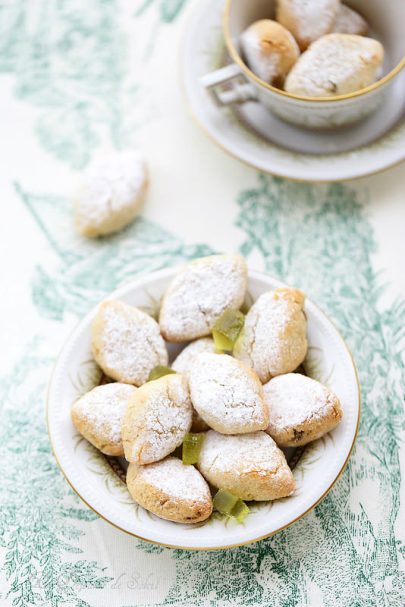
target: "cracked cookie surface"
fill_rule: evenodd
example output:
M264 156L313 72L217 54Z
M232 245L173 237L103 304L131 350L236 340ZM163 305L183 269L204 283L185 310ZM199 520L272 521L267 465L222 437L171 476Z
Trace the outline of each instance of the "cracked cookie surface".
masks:
M241 435L225 436L210 429L206 435L200 454L198 468L206 479L214 486L228 491L243 500L254 500L261 501L277 499L291 495L295 488L295 482L291 471L282 452L271 437L264 432L259 432Z
M190 341L210 334L215 323L225 309L239 309L244 301L247 282L247 268L244 259L238 255L215 255L193 261L180 270L170 284L164 296L160 312L159 322L163 336L169 341L176 342Z
M142 465L152 463L162 459L174 451L182 442L192 423L192 407L186 379L179 374L163 376L159 379L148 382L138 389L130 400L122 422L122 438L126 460Z
M92 325L92 350L94 358L106 375L118 381L139 386L147 381L150 371L157 365L168 365L168 355L164 341L160 334L159 326L154 319L139 309L117 300L109 300L100 305Z

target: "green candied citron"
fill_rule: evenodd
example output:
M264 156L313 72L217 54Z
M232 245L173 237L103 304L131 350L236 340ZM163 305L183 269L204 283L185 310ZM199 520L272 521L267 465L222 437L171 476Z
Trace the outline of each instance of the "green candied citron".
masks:
M214 497L213 502L214 509L225 515L235 518L241 524L249 512L249 508L244 501L225 490L219 489Z
M172 369L168 367L162 365L158 365L152 369L150 373L147 381L152 381L160 378L166 375L171 374L175 374L176 372Z
M182 458L183 464L189 465L198 463L200 453L205 436L204 433L187 433L183 441L182 450Z
M216 348L221 350L232 351L235 343L244 325L244 314L238 310L226 309L217 320L213 328L212 333Z

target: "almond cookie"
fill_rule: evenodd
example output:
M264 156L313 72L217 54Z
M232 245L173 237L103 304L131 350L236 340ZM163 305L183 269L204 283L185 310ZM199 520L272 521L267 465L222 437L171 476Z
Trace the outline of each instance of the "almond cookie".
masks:
M381 69L384 53L381 43L374 39L348 34L333 33L324 36L312 44L310 48L301 56L290 72L285 83L285 90L296 95L311 97L332 97L351 93L367 87L376 80Z
M94 237L111 234L121 229L129 223L136 217L143 202L148 184L147 173L145 163L135 152L124 152L96 160L86 171L74 197L74 211L76 227L81 234L88 237Z
M109 300L100 305L92 325L92 350L94 358L106 375L118 381L139 386L147 381L150 371L157 365L168 365L168 355L164 341L160 334L159 326L154 319L139 309L117 300Z
M305 50L312 42L331 31L338 12L340 4L340 0L277 0L276 20L291 32L298 44L301 50Z
M212 428L224 434L248 433L267 428L268 422L268 412L265 403L261 384L255 373L250 369L229 355L204 353L198 356L191 368L189 375L190 394L194 407L205 422Z
M269 19L264 19L255 22L246 29L241 35L240 42L244 57L249 68L260 78L267 83L282 86L286 76L299 57L300 51L298 46L293 36L288 30L278 23Z
M205 352L212 353L216 352L215 344L212 338L207 337L205 338L201 338L190 343L183 349L172 363L172 367L175 371L184 374L187 378L193 363L199 355Z
M164 519L186 524L200 522L205 520L212 514L212 499L208 485L202 476L194 466L183 464L178 458L168 457L164 460L145 466L138 466L132 463L128 466L127 477L127 487L133 499L147 510Z
M228 491L243 500L254 500L258 501L273 500L291 495L295 488L295 482L291 471L287 464L284 454L269 435L264 432L259 432L233 436L224 436L210 429L207 433L201 449L198 467L203 476L214 486Z
M293 371L303 362L307 352L307 322L303 311L305 296L300 290L289 288L279 288L261 295L246 314L244 327L235 345L233 354L256 372L262 383L267 382L271 377Z
M161 306L159 322L163 336L169 341L176 342L190 341L210 334L215 323L225 309L239 309L244 301L247 281L247 268L244 259L237 255L216 255L195 260L184 267L175 277L167 289Z
M130 385L118 383L111 383L98 386L77 400L72 404L71 415L72 421L79 433L104 454L115 456L122 456L124 452L121 435L121 422L131 396L136 392L136 388Z
M343 414L339 400L335 394L317 381L298 373L292 373L273 378L264 387L265 397L269 410L269 425L266 431L276 442L281 447L295 447L304 445L319 438L331 430L340 422Z
M368 25L364 18L357 12L344 4L340 4L337 15L332 28L331 32L336 33L352 34L365 36L368 31Z
M186 379L179 374L170 374L145 384L137 390L130 400L122 422L122 438L126 460L138 464L149 464L162 459L174 451L182 442L192 423L192 407Z

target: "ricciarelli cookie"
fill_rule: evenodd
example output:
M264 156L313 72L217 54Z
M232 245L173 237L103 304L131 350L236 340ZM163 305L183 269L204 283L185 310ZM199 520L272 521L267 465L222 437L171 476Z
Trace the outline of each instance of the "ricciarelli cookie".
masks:
M331 31L335 33L341 33L367 36L368 25L364 18L357 12L344 4L340 4L336 18Z
M106 375L118 381L139 386L147 381L150 371L158 365L168 365L168 355L164 341L160 334L159 326L154 319L139 309L122 302L114 300L109 300L100 305L92 325L92 350L94 358Z
M293 371L303 362L307 352L307 322L303 311L305 296L300 290L289 288L279 288L261 295L253 305L246 316L244 326L234 348L233 354L256 372L262 383L267 382L271 377Z
M182 442L186 433L190 430L192 421L192 407L187 382L185 378L179 374L170 374L145 384L137 390L130 400L122 421L122 437L125 455L127 461L142 465L155 462L162 459L174 451Z
M174 370L187 376L188 377L192 365L198 356L203 353L215 353L216 351L214 340L209 337L201 338L194 341L187 345L178 355L171 365Z
M76 227L81 234L88 237L96 237L110 234L123 228L135 218L143 202L148 184L146 165L139 155L133 152L123 152L107 157L99 158L87 169L77 190L74 199L74 211Z
M295 488L295 482L291 471L282 452L271 437L264 432L230 436L225 436L211 430L206 435L201 449L198 467L206 480L214 486L226 490L243 500L255 500L259 501L279 499L291 495Z
M93 389L74 402L71 411L72 421L79 433L103 453L114 456L122 456L124 452L121 435L121 422L129 401L136 391L134 386L118 383L109 383L104 385L98 386Z
M266 431L276 442L280 447L295 447L304 445L321 437L332 429L341 421L343 413L339 400L335 394L317 381L298 373L290 373L273 378L264 387L265 398L269 409L269 425Z
M265 429L268 423L268 414L263 395L262 386L259 379L253 371L232 357L224 354L217 354L203 353L198 356L192 366L189 375L190 394L194 407L205 422L212 428L224 434L236 434L247 433Z
M304 50L314 41L331 31L340 5L340 0L278 0L277 4L276 17L277 21L292 33L300 48Z
M183 464L180 460L173 457L168 457L164 460L145 466L138 466L132 463L128 466L127 477L127 487L133 499L143 507L161 518L185 524L197 523L205 520L211 515L213 507L211 495L208 485L202 476L194 466Z
M193 261L180 270L170 284L164 296L160 312L159 322L162 334L168 341L177 342L190 341L210 334L216 321L225 309L239 309L244 301L247 282L247 268L244 259L237 255L215 255Z

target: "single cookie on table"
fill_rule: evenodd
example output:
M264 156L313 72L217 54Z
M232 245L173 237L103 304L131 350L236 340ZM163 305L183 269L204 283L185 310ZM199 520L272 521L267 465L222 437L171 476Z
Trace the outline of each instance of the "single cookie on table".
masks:
M264 19L255 22L248 27L241 35L240 40L243 55L249 68L260 78L267 83L282 86L288 73L297 60L300 54L299 48L292 34L284 27L275 21L268 19Z
M332 97L351 93L363 89L376 81L381 70L384 54L383 46L376 40L366 37L346 34L334 33L324 36L312 44L307 51L303 53L288 75L285 84L286 91L297 95L311 97Z
M179 271L170 284L163 298L159 321L163 336L169 341L176 342L190 341L210 334L216 321L225 309L239 309L243 303L247 284L247 268L244 259L238 255L215 255L192 261Z
M234 356L253 369L259 377L262 383L267 382L271 377L293 371L304 361L307 351L307 321L303 310L304 306L305 296L300 290L289 288L278 288L261 295L250 309L245 318L245 323L240 335L237 340L233 352Z
M124 152L109 156L100 158L93 163L84 174L81 182L76 191L73 203L76 227L81 234L88 237L94 237L107 235L120 230L128 224L136 217L143 202L147 190L148 184L146 165L139 155L133 152Z
M264 387L265 398L269 409L269 425L266 431L276 442L281 447L293 447L302 446L321 437L335 427L341 421L343 413L339 400L335 394L325 386L315 380L298 373L291 373L272 378Z
M344 4L340 4L337 15L332 28L331 33L339 33L359 35L366 36L369 28L368 24L364 18L357 12Z
M283 453L269 435L264 432L258 432L249 434L225 436L211 430L206 435L200 453L198 468L208 482L214 486L228 491L243 500L251 500L262 501L279 499L291 495L295 488L295 480Z
M137 390L134 386L120 383L109 383L96 387L81 397L72 404L71 417L74 425L80 434L104 454L115 456L123 456L124 452L121 434L121 422L130 399Z
M277 0L276 20L292 33L300 48L304 50L314 41L331 31L339 10L340 0Z
M182 442L186 433L190 431L192 420L192 407L186 378L179 374L171 374L149 382L138 388L130 400L122 421L121 430L125 456L128 461L143 465L152 463L162 459L174 451Z
M254 372L239 361L229 355L204 353L198 356L192 366L189 375L189 383L191 398L194 407L202 418L210 427L223 434L239 434L252 432L265 429L268 424L268 413L260 380Z
M147 381L150 371L157 365L168 365L168 355L164 341L160 334L159 326L154 319L139 309L117 300L109 300L100 305L92 325L92 350L94 358L106 375L118 381L139 386Z
M168 457L164 460L145 466L141 466L131 463L127 471L127 487L134 501L161 518L176 522L188 524L204 521L211 515L213 507L211 494L207 483L195 467L191 465L184 465L181 460L173 457Z

